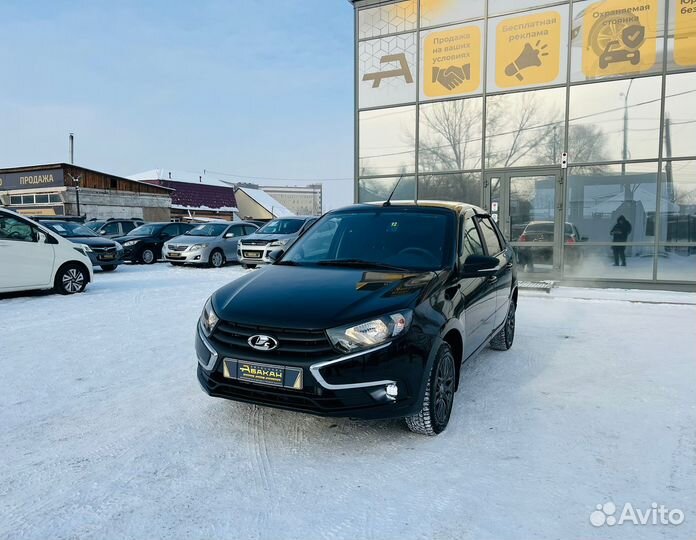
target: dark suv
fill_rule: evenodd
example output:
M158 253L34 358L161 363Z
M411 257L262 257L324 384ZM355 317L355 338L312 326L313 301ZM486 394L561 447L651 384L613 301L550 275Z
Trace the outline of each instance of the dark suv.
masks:
M90 220L84 224L99 235L108 238L115 238L123 236L129 233L134 229L144 224L144 220L136 218L132 219L122 218L110 218L106 220Z
M195 334L199 381L208 395L322 415L370 418L405 417L410 430L430 435L440 433L448 424L462 363L490 343L495 350L509 350L514 338L516 305L518 296L514 254L488 213L474 206L457 203L396 203L380 205L356 205L327 213L284 253L281 248L271 253L273 264L244 276L216 291L206 302Z
M125 236L115 238L116 241L123 245L124 251L124 258L129 261L138 263L151 264L161 258L163 244L167 241L186 232L195 226L194 224L180 223L161 222L159 223L148 223L134 229Z

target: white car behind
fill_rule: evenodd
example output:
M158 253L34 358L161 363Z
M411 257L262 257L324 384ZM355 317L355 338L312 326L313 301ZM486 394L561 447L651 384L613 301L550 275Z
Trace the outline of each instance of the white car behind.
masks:
M12 211L0 207L0 293L29 290L52 289L62 294L81 293L93 278L92 264L87 254L89 247L70 242L37 223Z

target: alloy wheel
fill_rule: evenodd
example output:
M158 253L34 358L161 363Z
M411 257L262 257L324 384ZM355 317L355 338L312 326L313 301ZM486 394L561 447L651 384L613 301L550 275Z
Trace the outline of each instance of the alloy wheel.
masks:
M62 283L65 290L70 293L75 293L79 292L83 289L84 285L84 274L79 269L75 268L69 268L64 274L62 278Z
M510 347L512 344L514 338L515 326L515 315L516 307L514 303L511 303L507 316L506 323L506 328L505 337L507 342L507 346Z
M142 259L145 264L152 264L154 261L154 253L151 249L147 249L143 251L142 255Z
M445 355L439 363L436 374L434 387L434 414L436 422L441 425L446 424L451 410L454 396L455 376L455 372L453 360L450 355Z
M222 266L224 261L223 259L223 255L219 252L215 251L211 256L211 262L214 267L218 268Z

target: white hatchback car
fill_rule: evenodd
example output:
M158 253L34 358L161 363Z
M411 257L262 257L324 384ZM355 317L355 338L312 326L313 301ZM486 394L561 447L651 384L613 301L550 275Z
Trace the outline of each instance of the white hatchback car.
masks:
M87 254L89 247L70 242L37 223L12 211L0 207L0 293L39 289L53 289L62 294L81 293L93 278L92 264Z

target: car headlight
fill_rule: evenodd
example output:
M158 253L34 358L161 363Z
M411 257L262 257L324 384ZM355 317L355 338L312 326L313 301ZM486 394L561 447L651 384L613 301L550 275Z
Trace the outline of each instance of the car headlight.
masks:
M389 341L407 332L412 320L412 310L404 310L355 325L348 325L327 330L328 336L334 347L343 352L352 352L373 347Z
M288 240L286 239L284 240L277 240L269 244L269 247L278 247L286 245L288 242Z
M140 241L138 240L128 240L130 241L126 241L123 245L125 247L130 247L135 245Z
M205 335L208 336L213 332L219 320L213 309L211 299L210 297L206 302L201 315L200 320L201 326Z
M199 251L207 247L209 245L207 244L194 244L196 245L192 245L187 248L187 251L193 252L194 251Z
M91 248L87 245L83 244L78 244L73 248L77 251L87 256L88 254L92 252Z

